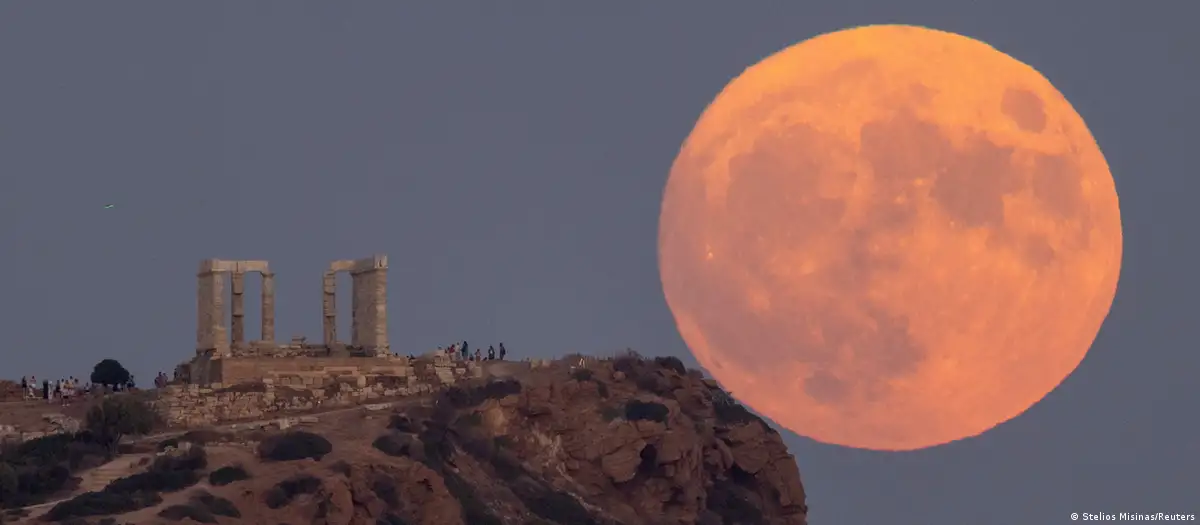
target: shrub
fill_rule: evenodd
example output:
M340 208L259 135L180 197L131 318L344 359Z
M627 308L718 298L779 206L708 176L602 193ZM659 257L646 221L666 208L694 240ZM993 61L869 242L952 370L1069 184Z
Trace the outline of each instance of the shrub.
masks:
M319 435L303 431L291 431L286 433L271 436L261 442L258 448L258 455L264 459L271 461L291 461L311 458L319 460L332 451L332 444L325 438Z
M213 513L202 507L192 504L176 504L165 508L158 513L158 517L174 521L180 521L186 519L190 519L199 523L214 524L218 522Z
M407 433L417 433L420 429L418 424L405 415L399 414L393 414L390 419L388 427L389 429Z
M209 483L214 486L224 486L242 480L250 479L250 474L240 465L233 465L219 468L211 472L208 477Z
M671 380L666 377L659 371L650 371L635 378L635 383L639 389L661 396L670 396L674 388Z
M227 499L216 496L206 491L200 491L191 497L194 505L199 506L205 509L213 515L237 518L241 517L240 511L233 502Z
M609 389L607 384L598 380L596 383L598 394L603 398L608 398L610 395Z
M63 521L70 518L79 518L103 515L122 514L159 504L162 500L160 496L154 492L117 493L105 491L84 493L70 500L62 502L54 506L46 515L47 521Z
M686 375L687 371L681 360L679 358L672 356L668 356L664 357L658 357L654 360L657 365L662 368L674 371L681 375Z
M159 456L147 471L115 480L104 488L104 492L129 494L141 492L175 492L194 485L200 481L199 471L207 467L207 457L203 448L196 446L181 455L169 455Z
M320 480L311 476L301 474L278 483L264 494L264 502L270 509L279 509L291 503L297 495L315 493L322 485Z
M100 444L104 444L114 455L118 450L120 439L126 435L141 435L149 433L158 421L158 414L146 401L128 395L107 396L101 403L89 409L86 418L86 427Z
M639 354L630 350L630 351L616 357L613 362L613 366L614 370L622 372L628 376L633 377L642 366L644 362L643 357Z
M523 387L519 381L512 379L504 379L489 382L481 386L465 387L452 387L444 391L440 397L438 404L447 403L452 407L456 409L474 408L488 399L501 399L508 396L521 393Z
M590 369L584 368L580 368L572 372L571 377L575 380L581 382L585 382L593 379L594 375L594 371Z
M5 462L0 462L0 503L11 500L17 494L19 487L19 478L17 472L12 466Z
M390 477L382 475L378 475L372 480L371 489L374 494L391 508L395 508L401 504L399 492L395 484L395 480Z
M645 420L659 422L666 422L670 410L665 405L654 402L644 402L636 400L631 400L625 404L625 419L632 421Z
M394 434L383 434L373 441L372 446L385 454L395 457L410 457L414 447L411 439Z

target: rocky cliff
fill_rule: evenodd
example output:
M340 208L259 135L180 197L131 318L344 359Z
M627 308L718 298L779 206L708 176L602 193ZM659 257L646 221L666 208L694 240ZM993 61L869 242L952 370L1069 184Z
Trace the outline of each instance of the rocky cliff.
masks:
M192 433L186 440L202 444L206 460L189 463L197 475L157 486L150 481L114 483L87 501L63 503L52 515L57 519L112 520L105 523L171 523L186 519L211 523L429 524L491 524L634 525L645 524L806 524L807 505L797 466L777 433L698 372L685 370L677 359L622 358L588 362L581 368L567 360L514 377L475 380L451 387L431 398L382 411L341 412L301 430Z

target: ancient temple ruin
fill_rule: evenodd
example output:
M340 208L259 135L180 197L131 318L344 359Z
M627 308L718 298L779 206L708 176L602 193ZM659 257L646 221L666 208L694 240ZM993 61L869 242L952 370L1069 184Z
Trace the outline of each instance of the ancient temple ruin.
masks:
M275 279L267 261L210 259L202 261L197 277L197 332L195 357L176 370L186 381L203 383L236 382L262 379L281 372L324 370L328 368L363 368L386 372L395 366L389 343L387 318L387 255L376 255L365 259L333 261L322 274L322 297L323 337L320 344L309 344L306 337L297 337L284 344L275 340ZM261 278L261 324L259 340L246 341L245 324L245 281L247 273L257 273ZM345 271L351 275L351 334L348 344L338 338L336 298L338 293L336 275Z

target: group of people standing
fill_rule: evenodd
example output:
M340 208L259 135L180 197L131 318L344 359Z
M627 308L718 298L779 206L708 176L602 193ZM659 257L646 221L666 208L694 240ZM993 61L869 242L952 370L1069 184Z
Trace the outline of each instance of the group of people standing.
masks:
M443 352L453 359L460 359L464 361L472 361L494 360L498 359L503 360L507 357L507 351L503 343L499 343L499 347L498 351L494 346L489 346L486 352L486 356L480 348L476 348L472 355L469 344L466 340L461 342L452 344L446 347L439 347L438 351Z
M63 406L68 405L79 389L79 381L72 376L68 378L52 381L45 379L41 381L39 393L39 384L35 376L23 376L21 380L22 391L26 400L43 398L48 404L58 400Z

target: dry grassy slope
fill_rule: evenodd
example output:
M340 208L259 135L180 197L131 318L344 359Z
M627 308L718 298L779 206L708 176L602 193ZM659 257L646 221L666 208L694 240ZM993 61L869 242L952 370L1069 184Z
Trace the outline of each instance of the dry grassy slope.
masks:
M332 452L320 460L265 462L254 453L262 434L226 435L206 445L210 470L233 464L243 465L252 478L217 487L206 484L166 496L159 506L116 517L116 523L181 523L157 516L164 507L186 503L200 489L234 503L241 517L216 517L223 524L506 524L719 524L723 523L804 525L807 506L796 463L774 431L739 406L722 404L723 394L695 372L678 373L677 362L621 360L592 365L589 372L572 372L563 364L522 377L519 388L507 383L452 389L430 404L397 412L349 412L323 418L307 430L324 436L333 444ZM309 492L274 510L264 503L280 483L306 476L316 477Z

